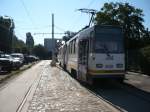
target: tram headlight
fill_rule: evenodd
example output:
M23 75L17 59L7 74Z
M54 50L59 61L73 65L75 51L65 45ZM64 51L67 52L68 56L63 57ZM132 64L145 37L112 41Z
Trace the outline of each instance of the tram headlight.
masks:
M116 64L116 67L119 68L123 68L123 64Z
M103 68L103 64L96 64L96 67L99 68Z

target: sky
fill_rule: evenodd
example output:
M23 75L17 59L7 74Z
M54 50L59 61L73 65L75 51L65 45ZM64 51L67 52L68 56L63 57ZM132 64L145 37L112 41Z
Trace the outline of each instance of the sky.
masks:
M40 34L34 34L37 33L51 33L52 27L51 29L52 23L52 16L51 18L52 12L54 15L54 21L55 27L54 29L55 33L64 33L64 32L69 30L70 31L76 32L83 28L83 27L89 23L90 16L87 14L77 11L77 9L85 8L94 9L99 11L106 2L127 2L136 7L136 8L140 8L143 10L144 16L144 26L150 29L150 9L149 0L0 0L0 16L5 16L5 15L9 16L14 20L15 26L15 33L17 37L25 42L26 38L26 34L27 32L31 32L31 33L34 38L35 44L44 44L44 38L52 38L51 34L44 34L46 35ZM55 38L62 38L63 35L55 35Z

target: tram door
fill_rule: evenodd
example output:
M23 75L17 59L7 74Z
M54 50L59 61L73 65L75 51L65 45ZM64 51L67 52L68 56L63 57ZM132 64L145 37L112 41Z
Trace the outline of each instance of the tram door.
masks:
M88 66L88 40L80 40L79 43L78 60L79 60L78 63L78 72L77 77L79 80L86 81L87 77L86 79L87 74L86 76L87 72Z

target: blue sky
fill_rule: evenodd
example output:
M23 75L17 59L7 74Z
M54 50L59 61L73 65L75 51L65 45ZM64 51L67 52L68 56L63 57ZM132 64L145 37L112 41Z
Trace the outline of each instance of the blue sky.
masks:
M0 0L0 15L2 16L6 15L11 17L14 19L15 25L15 33L18 37L18 38L23 40L24 42L26 38L26 32L31 32L34 38L35 42L35 44L43 44L44 38L51 38L51 35L34 35L34 33L44 32L45 33L50 33L51 31L51 14L54 13L55 23L55 32L58 33L62 33L67 30L76 32L88 24L89 20L89 15L77 11L77 9L84 8L90 8L98 10L102 7L105 2L127 2L136 7L136 8L140 8L142 9L145 16L144 17L144 25L150 29L150 11L149 0ZM55 35L55 38L60 38L64 35Z

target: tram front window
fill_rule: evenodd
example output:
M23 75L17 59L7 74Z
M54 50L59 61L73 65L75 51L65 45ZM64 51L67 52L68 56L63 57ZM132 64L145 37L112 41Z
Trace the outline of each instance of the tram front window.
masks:
M108 34L98 34L98 36L96 36L95 43L95 52L98 53L122 53L123 51L123 39L120 38L123 38L118 36L120 35Z

